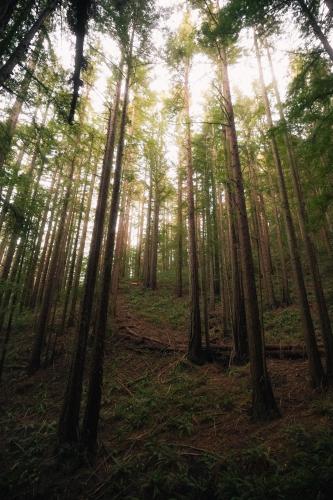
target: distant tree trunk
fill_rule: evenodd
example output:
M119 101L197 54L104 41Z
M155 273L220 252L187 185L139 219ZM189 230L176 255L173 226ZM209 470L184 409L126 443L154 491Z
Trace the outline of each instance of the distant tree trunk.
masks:
M87 444L88 448L93 449L96 443L102 393L104 350L105 337L107 328L108 306L110 292L112 267L114 250L116 228L119 208L122 166L129 94L129 87L132 67L131 64L134 34L133 28L131 37L130 48L128 56L127 71L124 93L124 98L119 133L119 138L113 183L111 205L105 247L104 259L101 272L101 292L98 311L96 327L94 333L94 344L91 363L87 396L87 400L82 428L83 441Z
M76 307L77 303L79 286L83 259L88 227L92 200L97 170L97 161L92 175L85 212L82 231L77 256L75 272L73 280L73 285L71 295L67 326L70 327L74 325Z
M207 262L206 258L207 254L207 245L205 245L205 225L207 225L207 218L205 215L205 211L203 211L202 216L202 232L200 245L201 247L201 259L200 257L201 265L201 290L202 294L203 314L204 334L206 347L208 350L210 346L209 331L208 303L207 288Z
M82 388L87 342L93 309L94 291L95 289L98 265L101 252L105 217L113 158L116 133L116 129L122 77L122 69L123 65L121 62L121 66L116 87L114 102L114 108L110 113L108 126L107 139L104 156L94 225L85 281L84 292L81 309L81 314L77 333L76 346L73 352L73 356L62 409L59 421L58 436L60 442L69 442L78 440L80 404L81 405Z
M38 269L38 257L39 259L42 243L42 241L45 234L45 229L47 221L47 217L49 209L49 205L51 197L51 193L53 193L56 180L56 174L54 174L52 178L50 188L47 195L45 206L43 212L41 223L36 233L36 244L30 260L26 275L26 279L24 287L24 304L26 307L30 307L34 286L36 276L36 272ZM31 201L35 200L36 193L33 193L31 197Z
M60 332L64 332L66 328L67 317L67 313L69 309L70 303L70 297L73 290L74 280L75 274L75 270L77 266L77 262L79 255L77 252L80 234L81 225L83 217L84 211L84 203L86 195L87 185L87 174L86 177L83 192L80 205L76 231L75 232L75 238L73 242L73 251L68 254L71 255L71 260L68 278L68 281L66 285L66 292L65 296L60 329ZM91 149L89 157L88 163L90 163L91 157Z
M176 291L178 297L182 297L183 293L183 235L183 201L182 197L183 183L183 178L181 165L179 162L177 175L178 177L177 200L177 240L176 275Z
M152 229L151 248L150 276L150 288L154 291L157 287L157 258L159 230L159 219L160 205L159 194L157 191L160 189L157 185L155 188L154 221Z
M143 286L147 289L150 285L150 270L151 256L150 258L151 252L151 219L152 207L153 187L152 172L150 169L149 183L150 181L149 188L148 202L147 213L147 218L145 240L144 254L143 265Z
M41 365L41 356L49 317L50 309L52 305L52 301L56 290L56 283L58 279L59 267L58 269L59 259L65 235L63 227L59 226L54 244L54 247L47 278L36 331L30 360L28 368L28 374L31 375L37 371ZM69 204L75 167L75 161L73 158L68 175L68 182L62 206L60 220L65 220Z
M55 236L56 234L60 209L57 203L61 196L62 191L59 187L60 183L60 175L59 175L56 187L53 201L48 222L48 228L45 236L43 248L41 256L39 260L38 269L32 292L30 303L30 307L33 309L39 304L42 297L51 255Z
M264 283L266 299L266 306L271 309L277 308L277 302L275 296L272 275L272 271L269 236L268 233L267 222L265 218L264 205L263 199L259 195L259 189L256 171L251 159L249 159L249 165L250 179L253 187L251 191L254 216L260 256L262 276Z
M130 198L128 190L124 184L118 227L114 256L114 260L112 270L110 312L111 317L115 317L116 315L117 298L122 265L124 258L124 252L128 227L128 222L130 206Z
M229 123L229 132L231 155L231 165L235 182L235 197L237 206L237 210L243 278L243 286L245 303L248 340L251 373L253 393L253 417L257 419L265 419L275 417L279 412L274 397L269 376L268 377L264 351L264 344L258 306L254 267L252 253L246 207L243 183L242 171L240 162L236 129L229 82L227 58L225 50L222 46L219 50L220 60L222 65L223 85L223 89L226 111Z
M196 235L195 212L193 182L192 140L191 135L190 108L189 77L189 68L190 62L188 59L185 64L185 85L184 83L185 98L186 144L185 148L186 152L187 185L188 219L189 265L190 287L190 318L189 333L188 356L191 361L195 363L201 363L203 359L201 332L200 299L199 270L198 267L197 242Z
M24 252L25 250L25 244L21 241L12 271L11 280L14 286L14 290L11 289L7 291L8 299L7 301L8 305L8 315L7 326L3 340L1 348L0 365L0 382L1 382L5 360L7 352L7 348L11 331L11 328L15 307L18 300L19 294L17 290L20 280L22 268ZM0 332L1 332L6 313L1 311L0 316Z
M284 215L290 253L294 276L296 284L303 328L308 358L311 379L313 387L321 387L325 381L324 373L316 341L314 328L313 324L304 281L302 266L298 249L295 231L290 208L286 185L281 161L275 136L272 133L270 137L273 157L277 173L280 197L281 202ZM273 130L273 123L269 101L264 81L263 72L256 34L254 37L255 48L258 65L261 88L266 111L268 129Z
M8 80L17 64L22 60L29 49L31 43L34 37L49 16L55 9L59 3L60 0L49 0L44 8L40 12L34 23L23 37L11 55L6 62L0 69L0 87Z
M141 210L139 210L139 213L138 234L137 249L136 254L135 275L136 279L140 280L142 273L141 274L142 269L142 242L143 238L144 218L144 209L145 201L143 198L142 201Z
M217 200L217 226L219 242L219 255L220 263L219 267L220 271L220 291L222 310L222 331L224 335L228 330L230 322L230 301L228 281L228 277L226 261L226 255L228 248L228 243L227 239L224 234L223 219L222 197L221 192L219 184L216 188L215 196Z

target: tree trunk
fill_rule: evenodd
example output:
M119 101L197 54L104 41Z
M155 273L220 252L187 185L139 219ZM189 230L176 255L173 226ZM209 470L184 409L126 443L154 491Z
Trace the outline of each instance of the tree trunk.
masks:
M150 285L150 270L151 256L150 258L151 252L151 219L152 207L153 187L152 172L150 168L149 183L150 181L149 190L148 202L147 213L147 221L146 226L145 245L144 249L143 270L143 286L147 289Z
M177 174L178 174L177 202L177 250L176 267L176 292L178 297L182 297L183 293L183 269L182 271L183 263L183 200L182 198L183 178L181 165L179 160L178 170Z
M59 226L54 244L53 251L44 292L33 345L31 356L28 368L28 374L31 375L37 371L41 365L41 356L51 307L53 298L55 293L59 270L59 258L64 240L65 233L62 226ZM60 220L62 221L66 219L72 187L72 183L75 169L75 161L73 158L68 176L68 183L65 194L61 211Z
M152 230L151 247L151 251L150 274L150 288L154 291L157 287L157 261L158 241L159 233L158 235L159 225L159 217L160 207L159 194L157 191L160 189L157 185L155 188L154 221Z
M299 223L311 274L317 309L320 328L325 350L326 364L326 373L329 379L333 379L333 338L331 325L324 293L315 249L308 228L309 223L305 205L304 198L298 172L298 168L290 136L288 131L276 78L269 49L266 42L266 49L272 75L275 92L281 121L284 127L284 136L289 165L292 175L293 186L297 204L298 216Z
M185 144L186 155L187 185L188 219L189 268L190 286L190 318L189 333L188 358L195 363L201 363L203 360L201 332L200 301L199 269L198 268L197 241L196 237L195 214L193 179L192 142L191 133L190 110L189 75L189 71L190 61L187 59L185 69L185 84L184 86L185 96L186 146Z
M91 363L88 389L87 400L82 428L83 440L91 450L95 447L96 441L102 394L104 347L107 325L109 294L110 296L111 277L116 229L119 207L122 166L129 94L129 87L131 75L131 62L134 34L134 29L132 30L126 80L124 92L124 98L120 124L119 137L112 192L111 205L105 247L104 259L102 267L101 278L101 292L96 327L94 333L94 344Z
M309 23L312 28L314 33L320 41L330 58L333 63L333 49L329 42L327 37L322 30L317 21L315 17L308 6L304 0L297 0L302 12L307 19ZM328 2L330 11L331 13L332 5L332 1L330 0Z
M77 257L74 279L73 280L72 294L71 295L67 326L70 327L74 325L77 300L83 259L87 233L92 200L97 170L97 161L92 176L88 195L87 204L85 212L83 225Z
M231 150L231 165L235 182L235 196L237 207L237 212L239 232L243 279L243 284L245 304L249 352L253 394L253 417L256 419L265 419L277 416L279 412L274 397L269 376L268 375L265 359L263 338L258 305L254 268L246 207L242 172L239 155L237 136L235 125L228 73L227 56L224 48L222 47L219 52L222 67L223 83L223 91L229 124L229 134Z
M277 173L281 205L284 213L289 249L298 296L298 298L308 358L310 375L313 387L321 387L325 381L324 373L316 341L314 328L311 316L304 280L302 267L298 249L295 231L290 208L286 185L281 161L275 136L271 133L271 145L273 157ZM273 124L267 92L265 87L260 54L256 34L254 39L256 55L258 63L259 75L262 93L266 111L268 129L273 130Z
M97 271L102 245L105 215L107 206L108 193L113 159L116 131L122 76L122 69L123 65L121 62L121 66L116 87L114 102L114 107L110 114L108 126L107 141L105 150L97 204L92 239L88 261L81 311L80 321L78 327L76 342L76 346L73 352L72 362L62 409L59 421L58 436L60 442L69 442L78 440L79 419L82 391L82 387L86 353L87 342L93 308L94 292L96 284Z

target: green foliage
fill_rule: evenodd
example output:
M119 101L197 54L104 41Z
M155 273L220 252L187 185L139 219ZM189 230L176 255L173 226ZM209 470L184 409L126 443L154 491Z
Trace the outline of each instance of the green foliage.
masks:
M280 309L275 311L266 311L264 315L264 319L266 338L268 342L277 343L281 342L286 344L295 343L302 341L303 337L300 321L299 311L294 307L289 307L284 309Z
M195 34L194 27L191 20L189 10L184 15L182 23L177 33L169 37L167 44L166 51L166 55L167 61L170 67L177 68L183 64L187 61L190 61L196 49Z
M134 286L130 284L124 286L124 291L127 295L127 299L130 306L133 310L144 318L150 321L156 325L162 324L177 328L181 327L185 327L188 309L187 299L178 299L170 300L170 295L174 294L174 291L163 286L164 278L160 276L161 280L160 285L157 291L153 291L149 289L146 290L138 286Z

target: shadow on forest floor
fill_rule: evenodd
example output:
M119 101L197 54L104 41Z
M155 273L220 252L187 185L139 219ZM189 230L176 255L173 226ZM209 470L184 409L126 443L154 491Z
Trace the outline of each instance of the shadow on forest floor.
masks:
M57 421L64 388L71 345L71 335L60 337L59 354L53 365L28 378L23 371L31 341L31 333L28 329L15 332L18 341L10 352L1 399L0 425L4 435L1 447L1 498L12 499L30 498L49 499L239 499L330 499L333 486L333 394L310 390L307 379L307 363L303 360L269 360L268 364L276 397L282 413L282 419L255 424L250 417L250 386L249 365L225 367L212 362L201 367L190 365L181 353L145 349L144 345L130 344L121 334L121 329L107 340L103 405L100 426L98 456L93 464L72 449L64 449L58 458L54 453ZM126 284L122 290L118 312L118 326L127 326L148 337L182 343L186 336L184 330L187 300L171 299L171 291L145 292L138 286ZM285 339L293 338L292 331L298 325L292 308L267 313L267 331L272 337L283 328ZM213 328L214 336L220 334ZM293 324L288 332L287 324Z

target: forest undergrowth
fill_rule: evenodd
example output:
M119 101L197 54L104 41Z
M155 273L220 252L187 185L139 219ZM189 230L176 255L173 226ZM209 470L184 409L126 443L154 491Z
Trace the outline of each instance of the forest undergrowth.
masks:
M182 352L164 350L162 343L177 346L184 335L187 299L174 299L167 283L156 291L144 291L138 283L126 282L121 288L116 325L112 325L107 341L104 388L98 456L93 460L77 448L66 446L56 451L57 420L69 358L71 337L60 336L57 354L53 364L28 378L24 372L31 336L28 317L24 329L21 321L15 334L15 343L10 351L1 400L1 424L5 438L2 444L0 488L5 499L35 498L130 499L208 498L217 499L255 499L278 498L329 499L333 485L333 393L309 389L306 359L275 359L267 361L282 418L268 422L253 422L250 413L250 386L249 364L227 366L223 363L214 362L199 366L189 363ZM299 343L297 314L292 307L264 313L268 343L279 340L284 344ZM160 348L151 349L138 340L140 336L162 342ZM213 323L210 333L217 344L219 335Z

